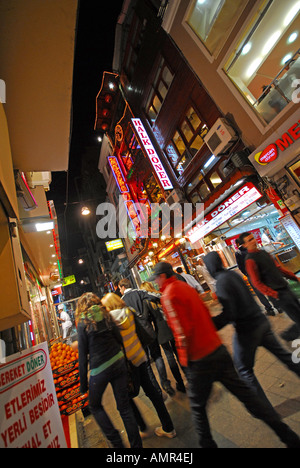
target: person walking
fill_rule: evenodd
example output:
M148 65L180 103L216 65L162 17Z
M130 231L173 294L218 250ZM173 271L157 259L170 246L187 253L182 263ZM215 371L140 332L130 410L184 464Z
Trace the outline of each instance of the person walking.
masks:
M120 297L113 293L107 293L102 299L102 303L118 327L121 333L124 347L127 358L133 365L136 371L136 378L138 378L141 386L145 393L152 403L163 426L155 428L155 434L160 437L164 436L170 438L176 437L176 432L174 428L173 423L162 398L161 394L157 391L150 378L147 368L147 357L145 352L136 333L134 314L133 312Z
M283 364L300 377L300 364L293 363L292 357L291 353L284 349L276 337L271 328L269 321L262 312L244 281L239 274L233 271L224 269L221 259L217 252L210 252L204 257L204 261L209 272L216 281L216 292L219 301L223 307L222 313L212 318L212 319L218 331L228 324L232 324L236 330L233 339L233 358L235 366L240 376L260 397L267 404L271 405L256 377L254 373L255 355L259 346L262 346L278 358Z
M276 315L274 309L272 305L264 295L257 289L252 284L245 266L246 256L247 258L248 253L247 249L241 244L241 240L237 238L236 243L237 247L238 245L238 249L235 253L235 256L237 264L240 270L247 278L249 283L257 297L264 307L265 309L265 314L268 316L274 316Z
M118 410L123 421L131 448L142 448L142 442L136 420L129 402L127 386L128 378L127 369L121 344L122 340L118 329L106 320L106 312L99 298L92 293L86 293L79 298L75 315L78 332L79 367L81 393L85 393L89 390L89 402L91 411L101 429L113 448L125 448L119 433L112 423L102 404L102 398L105 390L109 383L112 387ZM90 375L88 382L88 363Z
M198 281L191 275L183 272L183 270L181 267L177 267L179 268L176 268L176 272L184 278L189 285L197 290L200 294L204 293L204 290Z
M125 278L120 281L119 284L120 291L122 295L122 299L126 304L127 306L132 308L134 312L146 327L147 330L151 329L153 336L152 340L145 341L144 336L141 335L142 330L137 329L137 333L142 344L148 356L151 355L151 348L154 354L153 358L156 365L158 364L157 369L162 382L162 388L171 397L175 395L175 390L172 388L171 383L167 378L166 370L160 352L160 358L159 355L159 351L155 343L156 335L149 318L149 311L147 305L147 301L156 302L160 302L160 296L157 291L148 292L145 290L137 289L133 289L129 279ZM149 374L153 384L162 395L162 392L153 371L149 359L147 363Z
M239 377L233 363L231 356L221 341L212 320L209 311L195 290L189 286L176 280L173 275L172 266L166 262L161 262L155 265L150 281L156 281L162 293L161 302L170 327L174 336L179 357L182 367L184 367L188 382L188 393L193 419L199 438L199 443L202 448L218 448L212 436L206 409L207 404L214 382L219 381L241 401L253 416L265 422L289 448L300 448L300 440L297 434L290 429L280 418L274 409L268 405L264 404L254 391L249 388Z
M287 341L294 340L300 336L300 305L298 299L291 290L288 285L286 278L299 282L299 278L293 273L285 268L274 260L270 254L264 250L259 250L255 239L252 233L245 232L240 235L240 240L243 246L247 249L248 253L245 263L246 269L252 284L263 294L268 296L274 307L282 309L294 323L292 327L282 333L280 336Z
M167 374L160 348L161 346L165 354L171 371L176 381L176 389L183 393L187 392L177 363L178 356L173 335L163 314L160 303L154 303L151 301L147 300L143 302L147 308L150 319L154 324L154 328L156 332L156 340L151 344L149 346L150 353L155 362L160 378L162 386L166 392L170 394L168 391L171 384L167 378ZM150 282L143 282L141 285L141 289L151 292L157 292Z

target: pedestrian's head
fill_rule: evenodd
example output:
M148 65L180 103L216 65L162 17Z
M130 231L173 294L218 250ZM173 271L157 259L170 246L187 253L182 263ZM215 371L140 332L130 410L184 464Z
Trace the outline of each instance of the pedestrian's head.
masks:
M114 310L118 309L122 309L127 306L126 305L125 303L117 294L113 293L108 293L102 298L101 302L108 312Z
M59 304L61 305L58 305L58 313L62 313L64 311L64 307L63 304Z
M179 268L176 268L176 271L178 274L182 274L183 273L183 269L181 267L177 267Z
M145 291L152 292L156 292L157 294L157 290L154 287L151 282L146 281L141 284L140 289L147 290Z
M203 260L206 267L208 271L213 278L216 278L219 272L223 271L224 269L223 265L222 260L218 252L214 251L210 251L207 255L204 256Z
M106 311L102 305L99 297L93 293L87 292L82 295L78 300L75 315L75 321L77 325L79 321L82 321L88 326L95 328L96 322L101 320Z
M248 250L255 250L257 247L257 243L255 238L252 233L248 232L245 232L240 235L239 239L242 245Z
M121 280L118 284L121 294L124 294L125 290L130 288L132 287L131 284L130 280L127 278L125 278Z
M159 262L154 266L152 274L150 278L149 277L149 281L155 281L159 287L161 289L166 281L168 279L173 276L174 276L174 273L173 268L171 264L167 262Z

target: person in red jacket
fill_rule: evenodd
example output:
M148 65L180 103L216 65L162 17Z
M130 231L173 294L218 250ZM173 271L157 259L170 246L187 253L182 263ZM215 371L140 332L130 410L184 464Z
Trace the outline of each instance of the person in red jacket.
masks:
M150 281L156 281L162 294L161 303L169 326L173 332L180 362L188 380L188 393L192 415L199 438L199 443L202 448L218 448L212 436L206 410L207 403L214 382L219 381L240 400L254 417L260 419L272 428L281 440L290 448L300 448L300 438L280 418L271 405L266 405L239 377L233 363L232 358L220 339L211 317L209 311L199 296L196 290L187 284L179 281L175 277L171 264L163 261L155 265Z

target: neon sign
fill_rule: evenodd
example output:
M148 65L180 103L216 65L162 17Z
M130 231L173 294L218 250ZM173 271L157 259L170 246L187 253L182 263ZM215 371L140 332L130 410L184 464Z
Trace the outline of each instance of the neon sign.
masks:
M132 119L132 122L137 133L138 137L146 152L148 156L158 178L164 190L172 190L173 186L168 176L148 135L140 119Z
M110 166L115 178L117 184L121 194L128 193L129 193L129 189L124 176L122 170L116 157L111 155L108 159Z

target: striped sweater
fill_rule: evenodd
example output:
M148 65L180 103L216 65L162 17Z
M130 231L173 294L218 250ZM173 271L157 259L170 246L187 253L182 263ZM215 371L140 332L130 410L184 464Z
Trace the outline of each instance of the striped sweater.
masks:
M125 351L127 359L131 361L134 366L137 367L143 363L147 361L147 357L139 339L136 333L135 321L133 312L128 307L121 309L117 309L110 311L110 314L120 331L123 341Z

